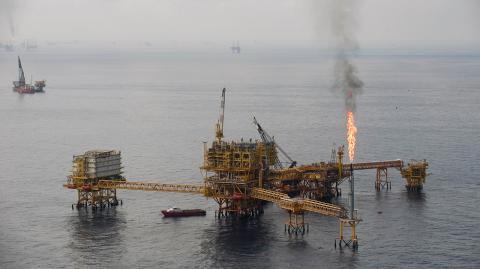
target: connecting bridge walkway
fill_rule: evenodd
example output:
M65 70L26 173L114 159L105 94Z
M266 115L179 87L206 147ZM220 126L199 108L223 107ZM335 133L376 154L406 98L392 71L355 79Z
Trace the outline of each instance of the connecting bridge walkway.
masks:
M277 204L282 208L290 211L294 213L303 213L304 211L308 211L317 213L328 216L337 217L341 218L346 216L346 210L342 207L328 203L321 202L314 200L309 199L291 198L287 194L282 193L261 188L253 188L251 194L252 197L258 199L271 202Z
M194 193L195 194L205 194L205 189L203 185L177 184L170 184L139 182L119 181L103 180L99 180L97 187L103 189L116 189L137 190L146 191L169 192Z
M358 170L375 169L379 169L394 168L401 169L403 166L403 161L401 160L391 160L389 161L380 161L374 162L354 163L352 164L353 168L353 170ZM344 166L344 170L349 170L350 166L346 164Z
M258 199L274 203L278 205L282 208L290 211L293 213L300 213L306 211L313 212L328 216L337 217L346 217L346 210L342 207L328 203L318 201L309 199L291 198L286 194L261 188L252 188L251 193L252 198ZM205 187L202 185L178 184L168 184L145 182L113 181L109 180L99 180L97 187L100 189L114 189L137 190L145 191L168 192L174 192L200 194L205 194Z
M354 163L350 165L344 165L344 173L351 169L355 170L359 170L376 169L377 171L376 175L375 188L379 190L384 187L391 189L391 183L388 177L388 168L394 168L398 169L401 173L404 166L403 160L391 160L389 161L363 162L364 163Z

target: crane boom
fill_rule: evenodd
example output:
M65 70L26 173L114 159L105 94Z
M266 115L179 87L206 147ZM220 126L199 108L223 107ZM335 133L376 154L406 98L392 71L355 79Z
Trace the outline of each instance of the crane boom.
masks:
M216 137L218 142L220 142L223 137L224 118L225 104L225 96L226 88L223 88L222 93L221 102L220 113L220 117L216 125Z
M263 142L266 144L273 144L282 154L288 161L290 164L290 168L295 166L297 162L293 160L274 140L274 138L269 135L262 127L258 122L254 116L253 121L253 123L257 126L257 130L259 133ZM278 157L279 156L276 156L275 163L274 165L278 168L283 168L283 166L281 162Z
M24 86L26 82L25 81L25 77L23 69L20 58L18 55L18 62L19 78L19 84L20 86Z

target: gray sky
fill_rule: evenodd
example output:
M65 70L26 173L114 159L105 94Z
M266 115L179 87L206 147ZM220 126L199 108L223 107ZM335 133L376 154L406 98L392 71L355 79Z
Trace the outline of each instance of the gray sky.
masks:
M12 14L17 39L35 38L40 42L48 40L55 41L68 41L75 40L93 42L107 42L116 41L120 44L127 42L131 43L149 41L155 45L178 46L190 46L210 44L229 44L236 40L240 40L242 44L263 45L278 44L282 46L328 46L331 41L329 0L0 0L0 40L10 40L9 20L8 15ZM357 26L355 35L362 48L375 47L421 47L425 46L444 47L473 47L480 46L480 0L358 0L356 15Z

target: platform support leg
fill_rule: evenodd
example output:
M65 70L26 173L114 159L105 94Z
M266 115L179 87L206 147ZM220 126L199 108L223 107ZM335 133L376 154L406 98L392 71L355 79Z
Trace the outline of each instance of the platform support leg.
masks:
M375 185L375 189L378 191L385 187L387 190L390 189L391 189L391 183L388 177L388 169L386 168L377 168L376 178Z
M339 237L335 239L335 249L338 241L339 248L340 247L341 249L343 244L344 245L353 249L353 250L357 250L358 248L358 240L356 232L356 227L360 221L359 219L349 219L341 218L343 219L339 219ZM346 227L350 227L350 237L344 235Z

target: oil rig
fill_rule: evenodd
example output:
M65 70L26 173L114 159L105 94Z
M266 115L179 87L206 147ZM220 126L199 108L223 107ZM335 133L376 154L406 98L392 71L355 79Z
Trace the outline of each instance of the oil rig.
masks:
M219 218L236 218L255 217L262 214L265 202L274 203L289 214L284 228L287 233L303 234L309 229L304 217L306 211L339 218L339 235L334 244L350 246L355 249L358 245L356 227L361 220L354 206L354 170L376 169L375 189L379 190L383 188L392 188L387 169L397 169L405 180L407 191L417 191L423 188L427 174L428 163L424 160L411 162L406 164L401 160L382 161L344 164L344 147L332 150L331 161L299 165L288 155L262 127L258 121L253 119L261 139L245 141L228 141L224 139L225 88L221 96L220 116L215 126L215 140L209 145L204 143L202 171L204 181L198 185L182 184L175 184L129 181L122 176L120 152L113 150L95 150L73 157L73 169L64 187L77 190L79 200L71 207L99 209L120 204L116 193L116 189L167 192L178 192L202 195L213 199L218 205L215 215ZM350 182L350 204L348 208L342 205L330 203L333 198L341 195L340 183ZM350 233L344 233L350 227Z
M232 52L232 54L240 54L241 52L241 48L238 40L237 42L236 40L235 44L234 42L230 48Z

